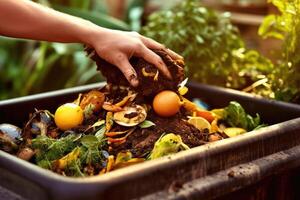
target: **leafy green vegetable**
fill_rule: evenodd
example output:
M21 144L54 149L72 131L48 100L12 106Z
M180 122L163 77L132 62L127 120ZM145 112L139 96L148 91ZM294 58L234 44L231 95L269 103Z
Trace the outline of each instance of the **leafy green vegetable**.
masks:
M280 100L287 101L300 102L300 57L300 35L299 37L300 29L300 0L267 0L276 6L281 13L277 15L270 15L265 18L262 24L259 29L259 34L264 38L268 38L270 37L282 40L281 58L277 59L276 66L272 72L269 76L272 84L272 88L275 93L275 98Z
M168 133L170 134L162 135L161 138L156 141L154 147L149 156L149 159L154 159L165 156L171 154L179 152L181 150L186 150L190 148L185 144L183 142L180 136L172 133Z
M269 126L267 124L261 124L259 125L255 128L252 130L256 130Z
M99 143L99 141L97 137L93 135L86 135L82 137L81 140L81 144L84 146L88 148L93 147L98 147Z
M91 118L92 114L93 116L93 111L95 107L96 106L92 104L88 104L84 109L84 118L87 119Z
M257 113L255 117L253 117L245 112L244 108L237 102L233 101L231 101L228 106L223 110L225 110L225 114L224 118L229 125L233 127L237 127L242 128L248 131L250 131L256 128L260 125L260 117Z
M66 175L75 176L84 176L83 169L84 166L104 166L106 161L106 152L102 150L105 144L105 137L97 137L94 135L84 135L78 139L78 135L70 134L65 137L61 137L60 139L55 139L45 136L39 136L32 140L32 147L37 150L36 159L37 165L38 165L44 168L53 170L57 168L64 171Z
M247 50L238 32L237 28L230 23L230 14L226 13L220 14L201 5L198 0L185 0L177 6L172 9L154 13L150 16L147 25L142 29L142 33L164 44L168 47L176 51L184 57L186 63L188 76L192 79L200 82L240 89L244 88L259 80L272 71L273 67L272 63L266 58L262 57L259 53L253 50Z
M103 141L105 137L106 128L105 125L102 125L99 130L95 133L95 136L101 141Z
M82 146L81 148L83 153L80 159L81 163L82 163L88 166L97 166L101 165L103 168L106 164L106 152L102 150L103 146L103 141L93 135L87 135L83 137L82 136L81 142Z
M156 126L155 125L152 121L146 120L141 123L139 125L140 128L148 128L152 126Z
M76 177L81 177L86 176L84 175L86 174L82 173L81 168L82 168L81 161L78 159L76 159L74 160L69 163L68 164L67 168L65 170L65 174Z
M69 153L63 157L57 160L56 163L55 162L57 168L63 170L72 162L78 159L79 156L81 152L80 147L77 147L75 148Z
M63 157L65 155L70 152L77 146L76 142L73 141L76 137L76 135L71 134L69 135L61 138L57 140L54 139L46 136L39 136L36 138L32 140L32 147L37 150L38 150L36 154L36 159L37 165L38 165L44 168L50 169L53 167L52 166L51 162L58 159Z
M132 160L132 153L130 151L126 151L124 152L119 152L117 155L115 162L115 164L124 163L130 160L131 158Z

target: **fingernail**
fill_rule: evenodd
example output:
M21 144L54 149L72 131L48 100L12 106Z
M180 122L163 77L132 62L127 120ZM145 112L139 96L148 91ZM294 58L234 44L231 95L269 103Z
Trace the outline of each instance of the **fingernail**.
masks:
M162 70L164 74L168 79L172 80L172 76L168 69L168 68L165 63L161 60L162 61L159 61L160 66L162 66Z
M139 83L138 79L136 78L135 78L131 80L131 84L133 87L137 87Z

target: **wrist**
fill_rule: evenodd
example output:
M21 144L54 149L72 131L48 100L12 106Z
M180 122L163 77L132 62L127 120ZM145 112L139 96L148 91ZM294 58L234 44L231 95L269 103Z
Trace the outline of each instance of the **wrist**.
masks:
M79 33L79 38L80 42L86 45L90 46L94 46L95 42L99 42L99 38L103 38L100 36L103 35L106 30L106 29L97 25L92 23L93 22L87 21L86 25L84 29L80 35Z

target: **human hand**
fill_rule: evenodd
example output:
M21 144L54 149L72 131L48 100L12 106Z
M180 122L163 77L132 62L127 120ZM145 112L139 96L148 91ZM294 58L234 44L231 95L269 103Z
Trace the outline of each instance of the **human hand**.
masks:
M150 49L162 49L166 50L171 57L175 59L179 59L182 57L163 46L163 45L149 38L143 36L135 32L129 32L106 29L101 28L100 30L96 30L93 34L89 35L89 40L88 45L92 46L100 57L110 63L118 67L132 86L136 87L138 83L137 73L131 65L129 60L132 56L141 57L158 68L164 75L170 79L172 79L170 72L161 58Z
M99 56L108 62L118 67L123 73L132 86L137 86L138 82L137 75L134 69L129 63L129 59L133 56L141 57L158 68L165 76L171 79L170 72L160 57L154 53L151 49L164 49L169 55L175 59L182 58L175 53L167 49L162 45L153 40L140 35L134 32L127 32L107 29L96 25L86 20L65 14L40 5L31 1L0 1L0 34L5 36L48 41L55 42L78 43L82 43L94 48ZM18 13L17 15L13 15L10 13Z

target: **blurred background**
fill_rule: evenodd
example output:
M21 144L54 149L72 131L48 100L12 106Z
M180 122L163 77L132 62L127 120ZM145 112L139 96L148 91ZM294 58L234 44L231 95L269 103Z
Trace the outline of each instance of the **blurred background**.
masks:
M293 81L287 85L284 81L292 79L285 74L291 70L287 66L289 62L297 66L298 62L285 59L288 52L283 42L288 34L293 31L291 27L295 26L284 9L294 9L296 17L299 0L290 1L278 0L274 1L258 0L177 0L170 1L152 0L37 0L35 1L63 12L87 19L101 26L120 30L137 31L162 43L184 56L187 67L187 74L191 80L226 87L237 89L261 95L265 97L297 102L300 78L292 76ZM0 37L0 99L7 99L42 92L92 83L104 80L101 74L97 72L95 64L88 58L83 50L83 46L79 44L71 44L51 43ZM270 16L286 14L285 18L289 20L290 29L282 30L275 26L278 22ZM273 89L281 87L280 91ZM295 49L289 50L295 53Z

